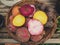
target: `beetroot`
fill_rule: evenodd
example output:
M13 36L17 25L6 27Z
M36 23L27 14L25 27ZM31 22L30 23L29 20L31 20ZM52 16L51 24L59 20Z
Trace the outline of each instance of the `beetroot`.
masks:
M41 34L37 35L31 35L31 40L35 42L37 42L41 40L45 34L45 30L43 30Z
M12 21L14 16L13 15L9 17L9 20L12 25Z
M28 23L31 18L26 18L26 21L25 26L28 27Z
M43 36L44 35L32 35L31 38L32 41L37 42L41 40Z
M16 33L18 39L19 38L20 41L23 42L27 42L29 40L30 36L29 32L28 32L27 28L23 27L18 29L17 29Z
M34 10L33 14L29 15L30 18L33 18L33 16L36 11L36 9L34 5L29 5L34 8Z
M21 7L17 6L14 6L12 10L12 15L14 15L14 16L18 14L19 14L19 8Z
M16 27L11 24L9 24L8 27L10 31L15 32L16 31Z
M33 14L34 10L34 7L30 6L32 5L26 4L22 6L21 7L19 10L21 14L25 16L29 16L29 15Z
M30 21L28 23L28 31L29 31L31 35L37 35L41 34L43 30L43 26L40 22L40 21L32 19L30 19Z

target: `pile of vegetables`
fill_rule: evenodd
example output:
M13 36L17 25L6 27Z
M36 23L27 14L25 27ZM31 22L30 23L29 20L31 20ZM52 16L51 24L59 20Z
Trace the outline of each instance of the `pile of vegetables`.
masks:
M48 27L50 28L54 26L52 25L52 26L50 25L53 24L53 22L51 23L52 19L48 18L51 16L48 16L46 9L45 7L44 11L41 6L42 5L38 3L37 5L37 2L34 6L34 4L25 4L21 6L14 6L12 9L11 13L12 13L9 18L9 22L8 27L10 31L15 33L18 39L22 42L26 42L30 40L31 41L37 42L41 40L45 34L45 27L49 28ZM49 21L49 19L50 19L50 20ZM47 27L47 25L48 25L48 26Z

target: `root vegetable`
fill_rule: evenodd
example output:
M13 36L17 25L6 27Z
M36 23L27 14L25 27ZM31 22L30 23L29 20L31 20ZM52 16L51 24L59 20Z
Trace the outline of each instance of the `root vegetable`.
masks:
M29 31L31 35L37 35L41 34L43 30L43 26L40 22L40 21L32 19L30 19L30 21L28 23L28 31Z
M29 32L28 32L27 28L23 27L18 29L17 28L16 34L17 36L21 42L27 42L29 40L30 36Z

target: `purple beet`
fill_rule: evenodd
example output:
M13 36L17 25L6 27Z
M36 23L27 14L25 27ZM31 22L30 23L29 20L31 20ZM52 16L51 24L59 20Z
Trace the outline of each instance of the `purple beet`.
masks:
M19 10L21 14L25 16L29 16L29 15L33 14L34 10L34 7L30 6L32 5L26 4L22 6L21 7Z

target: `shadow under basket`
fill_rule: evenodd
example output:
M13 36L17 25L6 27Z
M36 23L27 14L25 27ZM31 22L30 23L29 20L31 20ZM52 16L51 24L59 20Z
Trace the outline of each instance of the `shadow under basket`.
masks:
M51 20L53 21L53 26L49 28L48 28L49 24L47 24L48 26L44 25L45 27L44 26L45 34L41 40L37 42L34 42L30 40L28 42L24 42L27 43L32 44L30 43L34 44L38 44L43 43L47 40L52 37L55 31L57 26L56 21L56 14L54 13L56 13L54 9L50 6L46 4L45 4L42 2L40 2L36 0L25 0L27 1L23 0L25 1L21 1L12 6L12 7L9 12L7 18L8 16L7 21L7 25L8 33L9 33L11 37L14 37L12 38L20 42L21 43L22 43L16 36L13 32L10 31L8 27L9 23L9 18L12 14L12 8L13 10L14 6L18 6L16 5L21 6L25 4L30 4L37 5L36 9L37 7L37 11L38 9L43 11L46 12L46 13L48 17L48 21ZM40 6L40 7L39 8L39 6ZM52 25L52 24L51 23L51 25Z

